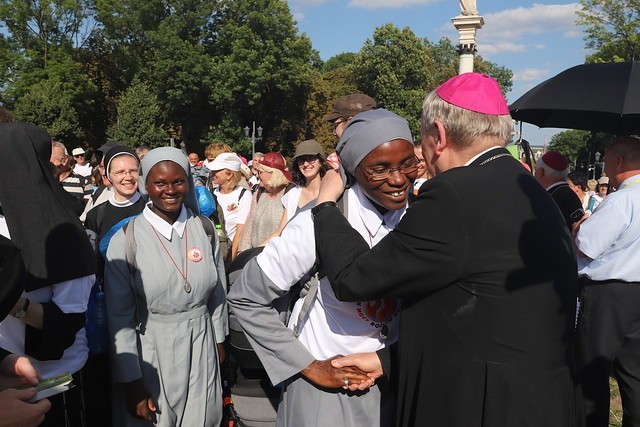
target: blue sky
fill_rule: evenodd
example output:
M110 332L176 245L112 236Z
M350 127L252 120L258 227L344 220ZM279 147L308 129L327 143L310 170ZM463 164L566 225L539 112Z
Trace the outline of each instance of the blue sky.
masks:
M510 68L514 74L512 91L507 96L509 104L534 86L568 68L583 63L586 55L583 28L577 26L575 12L580 7L578 2L555 0L533 2L524 0L477 0L477 8L485 23L484 27L477 32L478 53L496 64ZM458 0L288 0L291 11L298 24L299 31L308 35L324 61L341 52L358 52L367 39L372 37L374 29L387 23L391 23L400 28L408 27L419 37L435 41L443 37L450 37L457 45L458 37L450 19L459 14ZM533 145L542 145L561 129L541 128L526 123L523 128L523 137Z

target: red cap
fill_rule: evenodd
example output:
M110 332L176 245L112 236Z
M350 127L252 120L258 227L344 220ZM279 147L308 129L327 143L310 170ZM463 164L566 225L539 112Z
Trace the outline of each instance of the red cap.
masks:
M436 93L445 101L461 108L485 114L496 115L509 115L509 110L506 101L500 89L498 82L489 76L477 73L464 73L450 79L441 85L436 89Z
M568 161L563 155L556 151L549 151L544 154L541 158L546 165L558 171L563 171L568 168Z
M285 158L281 154L274 152L266 153L259 163L262 165L276 169L282 171L286 178L290 181L292 180L292 177L288 170Z

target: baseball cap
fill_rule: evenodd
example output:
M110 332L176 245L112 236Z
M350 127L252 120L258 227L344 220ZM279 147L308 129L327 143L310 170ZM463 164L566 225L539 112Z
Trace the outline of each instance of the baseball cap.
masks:
M339 98L334 105L333 110L331 113L323 118L324 121L332 122L341 117L351 117L361 112L368 111L376 108L377 106L376 101L372 98L364 94L351 94Z
M312 140L307 140L303 141L297 145L295 153L293 157L293 160L301 156L308 155L320 155L324 157L325 153L323 148L316 140L310 139Z
M242 162L238 155L234 153L221 153L206 167L210 170L215 171L226 169L233 171L240 171Z
M269 152L264 155L260 162L260 166L261 165L269 167L280 170L285 176L291 182L292 177L287 167L286 162L283 156L279 153L273 152Z

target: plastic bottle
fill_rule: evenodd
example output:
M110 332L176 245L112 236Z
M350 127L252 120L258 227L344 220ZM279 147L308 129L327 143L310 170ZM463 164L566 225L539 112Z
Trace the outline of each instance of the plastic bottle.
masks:
M87 339L90 353L95 354L105 353L108 348L107 320L106 318L105 297L104 292L98 287L92 300L93 304L90 304L88 308L88 320L86 326Z

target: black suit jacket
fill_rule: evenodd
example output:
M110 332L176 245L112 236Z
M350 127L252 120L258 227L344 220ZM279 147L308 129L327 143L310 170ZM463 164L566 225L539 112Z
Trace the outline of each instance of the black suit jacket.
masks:
M398 395L398 426L569 426L575 423L574 384L570 365L577 286L575 254L565 222L550 196L536 181L504 148L488 151L469 166L452 169L428 181L397 227L371 250L358 233L352 230L337 209L323 208L315 216L317 247L322 264L339 299L352 301L389 297L402 298L403 304L397 371Z

